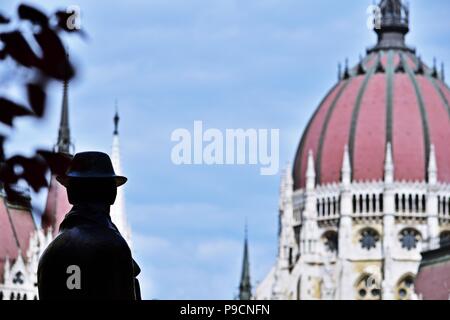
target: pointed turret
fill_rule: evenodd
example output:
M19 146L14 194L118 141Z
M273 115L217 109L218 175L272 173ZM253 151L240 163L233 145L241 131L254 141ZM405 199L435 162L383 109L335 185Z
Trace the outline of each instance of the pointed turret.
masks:
M432 77L438 79L439 77L437 66L437 61L435 57L433 60L433 63L432 74Z
M59 226L65 216L70 210L71 206L68 200L66 189L56 180L56 176L52 174L48 191L46 207L41 219L41 226L47 233L49 230L54 237L59 232ZM69 121L69 115L68 90L69 84L66 79L63 83L63 89L60 124L59 125L57 142L55 146L55 151L67 154L71 154L70 150L73 145L71 139Z
M345 80L350 78L349 66L348 59L348 57L345 61L345 65L344 72L342 78L343 79Z
M338 81L341 81L342 79L342 66L340 62L338 64Z
M114 204L111 208L111 218L114 223L117 227L122 235L131 248L131 231L129 227L125 211L125 206L123 188L118 188L116 200ZM122 175L121 159L120 152L119 129L119 124L120 118L119 116L117 102L116 103L116 109L115 114L113 119L114 125L113 137L112 150L111 157L114 169L117 175Z
M394 180L394 166L392 154L392 149L391 144L389 141L386 146L386 152L384 170L384 178L386 183L392 183Z
M350 159L348 147L346 144L344 151L344 153L341 171L341 180L344 185L349 185L351 181L351 170Z
M445 71L444 62L442 62L441 65L441 70L440 74L441 73L440 75L441 81L445 82Z
M429 184L436 184L437 182L437 166L435 153L435 149L434 145L431 145L430 148L429 160L428 167L428 180Z
M314 160L312 150L310 150L308 154L307 168L306 173L306 190L313 190L315 186L315 179L316 175L315 173Z
M252 294L252 290L250 276L249 256L248 249L248 235L247 226L246 224L245 231L244 250L243 257L243 261L241 277L239 288L239 300L251 300Z
M63 93L60 123L58 133L58 138L56 146L56 151L59 152L68 154L70 153L71 141L69 122L68 96L68 88L69 84L67 80L64 80L63 85Z

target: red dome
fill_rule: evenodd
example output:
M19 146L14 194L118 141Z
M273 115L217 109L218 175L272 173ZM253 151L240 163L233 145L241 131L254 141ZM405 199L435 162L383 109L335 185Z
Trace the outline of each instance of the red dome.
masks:
M312 150L314 157L317 183L324 184L340 181L340 174L345 146L348 145L352 169L352 179L356 181L365 181L382 180L386 146L391 141L395 171L395 181L422 181L426 179L428 158L431 144L435 146L439 182L450 182L450 90L438 75L436 69L425 66L411 50L381 49L372 51L354 68L345 72L341 80L331 89L315 112L302 137L295 160L293 173L295 189L304 188L308 151Z

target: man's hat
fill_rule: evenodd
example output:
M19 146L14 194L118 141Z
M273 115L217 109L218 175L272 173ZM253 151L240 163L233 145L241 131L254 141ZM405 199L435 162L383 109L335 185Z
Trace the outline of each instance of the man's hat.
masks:
M56 179L63 185L67 187L71 179L82 179L86 178L93 179L100 179L111 178L115 180L117 188L127 182L127 177L116 175L110 158L106 153L98 152L82 152L76 154L72 160L65 174L57 176Z

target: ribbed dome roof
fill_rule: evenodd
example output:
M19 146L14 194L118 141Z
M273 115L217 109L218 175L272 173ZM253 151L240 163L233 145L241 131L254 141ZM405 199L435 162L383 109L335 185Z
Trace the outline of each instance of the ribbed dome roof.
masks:
M403 31L393 29L392 25L388 25L384 33L382 29L377 31L379 38L378 44L353 68L345 71L339 82L329 91L313 115L302 137L295 160L293 173L295 189L304 188L308 151L313 151L317 183L322 184L340 182L340 174L345 146L348 145L352 171L352 179L356 181L370 181L383 179L386 144L391 141L395 171L395 181L422 181L426 179L428 162L431 144L435 146L439 182L450 182L450 90L443 80L443 74L439 76L435 66L431 68L422 63L413 50L404 45L404 35L408 31L403 27ZM382 1L381 5L385 2L401 5L401 1ZM401 18L408 22L408 10L405 17Z

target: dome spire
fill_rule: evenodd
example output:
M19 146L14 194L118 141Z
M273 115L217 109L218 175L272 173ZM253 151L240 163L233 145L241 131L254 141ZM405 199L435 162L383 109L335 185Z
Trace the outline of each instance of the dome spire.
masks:
M122 235L129 245L132 248L131 237L131 229L128 223L125 204L125 198L123 188L118 188L116 200L114 204L111 208L111 212L110 215L113 222L117 227ZM115 106L116 109L114 119L115 130L114 130L112 147L111 158L114 169L117 175L121 175L122 173L121 159L120 144L118 132L119 117L118 113L117 100Z
M114 130L113 134L116 135L118 135L118 127L120 119L118 111L118 103L116 98L115 103L115 115L113 119L114 121Z
M445 82L445 71L444 62L442 62L441 65L441 73L440 75L441 81Z
M381 0L378 5L381 15L381 24L373 29L378 34L378 41L375 47L368 50L368 52L391 49L396 49L414 52L415 50L405 45L405 36L409 31L409 7L404 4L402 0Z

